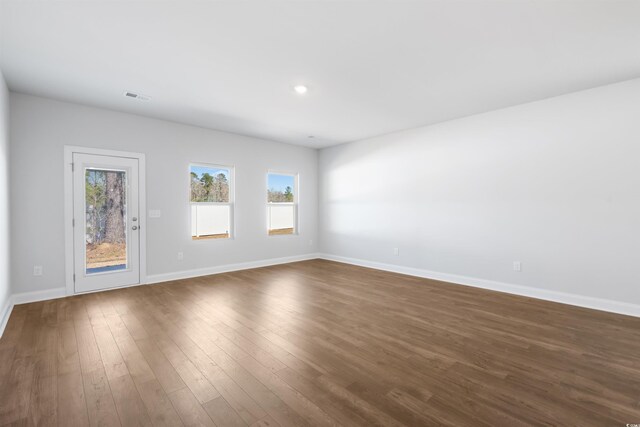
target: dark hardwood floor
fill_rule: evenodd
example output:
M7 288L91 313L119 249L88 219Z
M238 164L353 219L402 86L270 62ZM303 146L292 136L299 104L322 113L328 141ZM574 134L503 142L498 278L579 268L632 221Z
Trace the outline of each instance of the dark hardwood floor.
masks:
M0 425L204 425L231 426L344 425L383 426L405 425L506 426L531 425L622 426L626 423L640 423L640 319L318 260L290 264L15 306L0 345Z

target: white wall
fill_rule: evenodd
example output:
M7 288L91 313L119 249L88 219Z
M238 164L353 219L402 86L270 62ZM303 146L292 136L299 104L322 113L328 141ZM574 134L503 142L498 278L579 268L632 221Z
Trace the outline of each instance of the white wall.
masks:
M604 299L640 304L640 79L416 129L396 133L322 150L319 157L321 251L334 255ZM522 272L513 272L512 262L522 261ZM395 247L399 248L399 257L392 254Z
M9 204L9 112L9 93L2 74L0 70L0 332L2 329L3 316L11 294L10 277L9 247L10 243L10 234L9 219L10 215Z
M74 145L143 152L147 155L148 209L161 209L162 218L148 220L148 274L154 275L262 259L314 253L317 249L316 216L319 206L320 250L328 254L584 296L640 304L638 261L640 253L640 79L322 150L319 155L314 150L20 94L11 94L11 209L12 233L12 277L15 293L64 287L63 220L63 145ZM236 239L192 242L187 200L188 162L236 165ZM265 190L267 169L300 173L300 236L266 236L266 217ZM7 142L2 138L0 170L6 172ZM0 173L0 198L6 199L6 174ZM32 277L32 265L44 265L44 277ZM8 259L6 237L0 249L0 264ZM9 293L5 275L0 284L0 297ZM6 209L0 209L0 227L7 228ZM522 261L523 272L512 271L512 262ZM177 261L177 251L184 251L184 261ZM0 139L8 128L3 122ZM392 255L397 246L400 256Z
M147 218L148 274L155 275L265 259L294 256L317 252L317 150L310 149L137 116L20 94L11 93L12 228L19 231L12 235L13 266L12 275L16 293L64 287L63 146L71 145L146 153L147 170L147 209L162 210L161 218ZM192 241L188 192L190 162L234 165L236 181L235 238L231 240L224 239ZM269 169L300 173L300 235L268 237L266 229L266 174ZM33 277L33 265L43 265L43 277ZM184 261L177 260L177 251L184 251Z

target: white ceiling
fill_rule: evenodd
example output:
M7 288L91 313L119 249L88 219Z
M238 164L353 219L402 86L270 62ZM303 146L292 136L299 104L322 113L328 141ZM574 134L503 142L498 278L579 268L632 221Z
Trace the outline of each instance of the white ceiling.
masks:
M322 147L465 116L640 76L640 1L535 1L285 1L200 1L0 0L0 66L12 90L307 146ZM125 89L153 97L149 102L134 101L123 96ZM296 95L291 86L304 83L310 90L305 96Z

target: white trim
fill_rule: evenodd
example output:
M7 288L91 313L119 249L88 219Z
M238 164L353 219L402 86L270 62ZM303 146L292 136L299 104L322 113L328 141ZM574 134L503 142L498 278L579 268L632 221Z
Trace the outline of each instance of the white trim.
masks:
M145 154L138 153L138 186L139 219L140 233L139 256L140 278L140 284L146 284L147 278L147 218L146 195L146 159Z
M319 258L319 254L315 253L302 255L269 259L225 265L207 268L154 275L149 275L145 284L156 283L167 281L176 280L242 270L315 259ZM34 291L10 295L0 315L0 338L3 333L11 313L14 305L29 303L47 300L62 298L69 296L66 287L61 287L39 291ZM121 287L92 291L86 293L103 292L142 285L143 283Z
M147 284L176 280L222 273L316 259L322 259L418 277L497 291L520 296L528 297L614 313L640 317L640 305L535 288L476 278L376 262L321 253L310 253L308 254L223 265L214 267L160 274L147 276ZM15 294L9 297L1 313L0 338L4 331L14 305L60 298L67 296L66 288L62 287L53 289ZM95 291L102 292L112 289Z
M12 301L13 305L16 305L41 301L63 298L67 296L65 287L56 288L38 291L26 292L12 295Z
M65 256L65 282L67 295L73 295L74 291L73 276L74 273L73 230L72 222L73 218L73 173L72 168L74 147L66 146L64 148L64 234Z
M146 284L189 278L242 270L315 259L319 258L319 254L315 253L310 253L303 255L268 259L255 261L224 265L213 267L147 276ZM0 315L0 338L3 333L11 313L14 305L61 298L69 296L66 287L60 287L46 290L28 292L10 295ZM130 287L139 286L143 284L134 284L136 285L92 291L86 293L103 292Z
M149 284L162 282L216 274L243 270L283 264L294 262L310 260L319 258L319 254L315 253L285 257L275 258L230 264L191 270L185 270L176 272L151 275L147 276L147 283Z
M75 290L73 280L74 265L73 252L73 229L72 225L73 215L73 175L71 167L73 160L73 153L78 153L138 159L139 213L140 239L139 253L140 277L140 284L145 284L147 279L146 269L147 265L146 256L146 231L147 227L146 220L147 216L146 207L146 175L145 154L121 151L74 146L64 145L64 219L65 241L65 295L75 295Z
M12 311L14 305L13 302L13 295L9 295L5 304L5 305L0 313L0 339L2 336Z
M66 297L66 287L59 287L61 288L56 288L39 291L26 292L17 294L10 295L7 300L4 307L0 313L0 338L2 337L13 309L15 305L55 299Z
M317 258L333 261L370 268L440 281L496 291L521 296L528 297L581 307L632 316L640 317L640 305L617 301L586 296L524 286L477 278L402 266L346 257L328 254L320 253Z

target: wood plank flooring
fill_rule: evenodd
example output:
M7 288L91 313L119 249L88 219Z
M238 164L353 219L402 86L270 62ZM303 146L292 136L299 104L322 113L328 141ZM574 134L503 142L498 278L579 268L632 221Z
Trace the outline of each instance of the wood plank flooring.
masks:
M425 425L476 426L537 425L616 426L640 422L640 319L319 260L302 262L15 306L0 344L0 425L118 426L139 425L270 426L309 425L416 426Z

